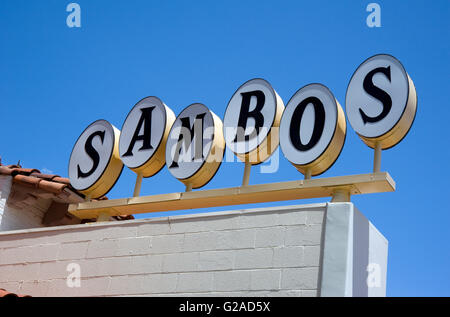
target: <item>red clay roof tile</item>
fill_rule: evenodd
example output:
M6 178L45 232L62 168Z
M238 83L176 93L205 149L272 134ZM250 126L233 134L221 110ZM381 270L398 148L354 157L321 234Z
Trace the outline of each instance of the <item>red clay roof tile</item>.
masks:
M13 177L13 182L16 183L20 183L24 185L33 187L38 188L38 185L41 180L41 179L34 177L18 174Z
M86 196L80 193L72 187L68 178L60 177L59 175L51 174L43 174L37 169L27 168L23 168L19 165L2 165L0 162L0 175L11 175L13 178L13 182L26 186L43 190L44 191L59 195L67 188L82 198ZM116 220L122 220L135 219L132 215L128 216L117 216ZM107 196L104 196L94 200L107 200Z
M12 169L5 166L0 166L0 174L5 175L11 175L13 170Z
M61 193L67 186L66 184L63 184L50 181L42 180L41 180L38 185L39 188L43 190L44 190L57 194Z
M10 297L32 297L29 295L23 295L9 292L4 289L0 288L0 297L5 297L3 298Z
M58 177L53 178L52 181L68 185L70 185L70 180L67 178L65 178L57 176Z
M40 173L40 171L36 169L26 168L13 168L13 170L19 173L24 174L28 174L28 175L32 173Z
M36 177L48 180L53 180L54 178L59 177L59 175L53 174L46 174L34 172L35 173L31 173L30 176Z

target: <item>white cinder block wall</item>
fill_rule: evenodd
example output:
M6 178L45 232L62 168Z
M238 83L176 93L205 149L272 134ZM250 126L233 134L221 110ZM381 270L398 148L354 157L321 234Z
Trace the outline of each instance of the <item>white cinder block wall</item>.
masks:
M270 208L179 216L109 223L100 223L4 232L0 232L0 287L12 292L37 296L115 296L128 295L227 296L320 296L321 285L326 284L331 296L349 295L329 281L323 281L322 275L337 281L350 280L343 289L351 288L356 280L348 277L349 267L355 264L353 257L343 257L339 263L341 270L336 270L327 260L326 273L321 266L326 235L324 229L333 232L334 223L332 219L326 224L330 212L326 210L337 205L345 209L346 217L353 212L353 203L341 204L321 204ZM80 287L68 287L67 279L74 276L72 263L79 265L81 278ZM349 221L347 231L354 231ZM353 246L345 243L345 251ZM337 225L342 232L342 223Z
M26 210L14 207L8 204L8 199L11 192L12 184L12 177L8 175L0 175L0 231L14 230L28 228L43 227L42 220L45 212L48 208L50 206L51 200L37 199L34 208L28 207Z

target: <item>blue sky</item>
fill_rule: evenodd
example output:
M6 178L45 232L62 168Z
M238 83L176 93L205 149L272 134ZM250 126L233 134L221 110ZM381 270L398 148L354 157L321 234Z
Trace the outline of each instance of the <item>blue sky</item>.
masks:
M450 211L447 200L450 194L448 183L450 154L448 133L450 57L449 53L450 1L376 1L381 7L381 28L368 28L366 7L371 1L234 1L136 1L77 0L81 10L81 28L68 28L66 7L71 1L2 0L0 4L0 152L4 165L16 163L65 176L71 150L77 138L87 125L101 117L119 128L133 105L145 96L156 95L177 113L193 102L203 102L222 119L229 99L240 85L251 78L262 77L270 82L285 102L301 87L316 81L329 87L343 107L347 85L357 66L367 58L378 53L392 54L402 62L415 84L418 95L418 110L413 126L406 138L396 147L383 152L381 170L389 172L397 183L396 192L351 197L352 201L389 240L388 296L450 296ZM347 138L342 153L333 167L320 177L367 173L372 171L373 153L348 125ZM185 187L164 168L158 175L143 181L141 195L183 191ZM292 180L304 178L282 155L279 170L271 174L260 174L258 168L253 168L250 180L253 184ZM204 188L220 188L240 185L244 164L223 163L215 178ZM132 196L136 174L125 168L120 179L108 196L114 198ZM291 202L297 204L327 201L322 199ZM264 205L287 204L283 202Z

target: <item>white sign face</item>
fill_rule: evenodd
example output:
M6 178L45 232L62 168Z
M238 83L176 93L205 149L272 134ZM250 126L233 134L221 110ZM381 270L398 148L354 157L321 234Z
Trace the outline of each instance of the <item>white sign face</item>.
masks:
M182 111L176 119L170 131L166 146L166 163L171 174L178 179L182 180L194 176L202 167L210 154L213 143L215 130L214 123L213 114L207 107L200 103L196 103L189 106Z
M122 127L119 145L119 151L121 159L125 165L132 169L142 166L151 159L163 141L166 125L167 116L166 111L166 107L162 101L156 97L147 97L138 102L129 113Z
M399 61L390 55L375 55L364 62L360 65L353 75L349 83L346 95L346 111L349 122L355 131L361 136L368 138L376 138L384 135L390 131L395 127L402 117L408 104L409 92L410 88L408 75Z
M243 84L234 94L228 104L224 118L224 134L226 145L237 155L251 152L257 149L266 139L274 123L277 113L277 94L269 83L262 79L253 79Z
M107 178L106 192L98 195L99 196L104 194L114 185L115 181L120 175L123 165L119 159L113 160L115 147L120 132L108 122L104 120L98 120L89 125L83 132L78 139L75 144L70 157L69 166L69 177L71 185L77 190L87 190L97 184L105 176ZM114 172L109 175L107 170L110 166L114 168ZM105 178L101 181L105 182Z
M283 153L290 162L296 165L304 165L312 163L323 154L330 144L334 136L338 118L338 112L336 100L328 88L320 84L310 84L297 91L288 103L283 114L280 125L280 145Z

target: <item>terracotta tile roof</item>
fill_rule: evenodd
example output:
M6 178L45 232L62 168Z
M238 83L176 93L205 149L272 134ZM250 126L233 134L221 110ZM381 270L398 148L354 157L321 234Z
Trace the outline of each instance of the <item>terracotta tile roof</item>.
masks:
M28 295L23 295L9 292L4 289L0 288L0 297L5 297L3 298L10 297L32 297Z
M38 169L27 168L23 168L17 165L0 165L0 174L7 175L11 175L13 178L13 182L29 187L39 189L56 194L62 193L66 188L84 198L82 194L77 192L70 184L69 178L64 178L57 175L49 174L45 174L41 173Z
M13 183L48 193L54 195L53 197L68 203L75 203L82 202L86 196L80 193L71 186L68 178L65 178L58 175L41 173L38 169L28 168L23 168L19 165L2 165L0 162L0 175L9 175L13 177ZM133 215L127 216L112 216L116 220L125 220L134 219ZM108 200L106 196L94 200Z

